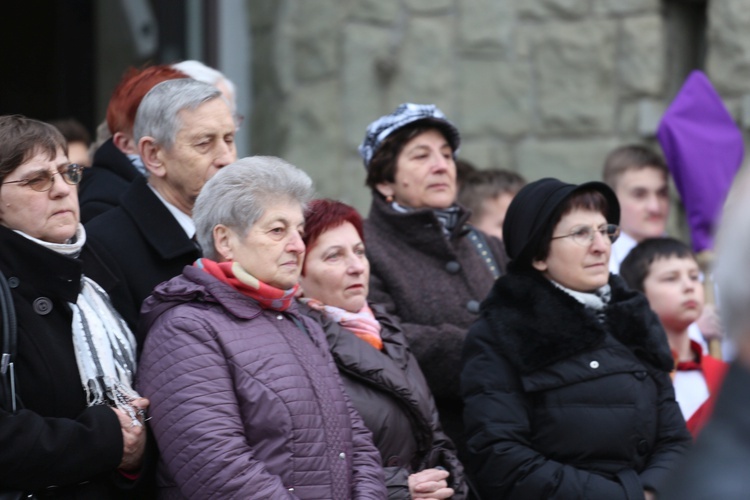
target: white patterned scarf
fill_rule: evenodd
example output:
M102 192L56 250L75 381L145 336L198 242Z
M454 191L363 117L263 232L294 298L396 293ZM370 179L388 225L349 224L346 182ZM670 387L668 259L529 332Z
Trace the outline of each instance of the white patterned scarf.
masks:
M72 328L73 342L81 382L86 393L88 405L112 404L129 415L135 425L139 425L135 408L129 403L140 395L131 387L136 368L135 339L125 322L112 305L108 295L97 283L84 275L81 280L81 289L76 303L69 303L73 314ZM59 244L43 241L32 237L20 231L15 232L44 247L66 256L74 258L78 257L87 239L83 225L79 224L75 235L69 243Z
M549 280L553 285L565 292L581 303L586 308L592 309L595 313L599 321L603 323L606 319L606 308L611 300L611 288L608 283L593 292L581 292L566 287L552 280Z

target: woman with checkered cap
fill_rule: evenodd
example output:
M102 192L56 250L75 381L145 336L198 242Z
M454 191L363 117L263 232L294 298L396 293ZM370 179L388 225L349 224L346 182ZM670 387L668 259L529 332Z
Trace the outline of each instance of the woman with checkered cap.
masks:
M457 194L455 156L460 143L459 131L436 106L406 103L370 124L359 150L367 170L366 184L372 189L372 205L364 227L367 241L367 256L371 265L370 302L385 305L388 312L399 317L412 350L418 360L435 398L444 429L456 444L460 455L463 446L460 399L458 381L462 345L468 328L477 317L480 303L490 289L496 277L504 272L505 256L501 242L474 229L467 222L470 214L454 200Z

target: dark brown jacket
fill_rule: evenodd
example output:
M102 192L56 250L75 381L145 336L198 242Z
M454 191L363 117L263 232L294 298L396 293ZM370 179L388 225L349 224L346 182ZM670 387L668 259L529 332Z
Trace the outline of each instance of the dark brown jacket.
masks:
M396 319L384 312L380 306L373 305L372 309L382 328L383 351L378 350L320 312L300 303L300 312L318 322L326 333L326 338L347 394L373 436L373 440L381 455L390 499L411 499L408 489L408 476L412 473L441 466L450 473L449 484L455 491L454 500L462 500L466 495L463 468L456 455L454 445L442 430L434 401L417 361L411 353L404 335Z
M450 238L446 238L434 213L430 209L417 210L406 213L397 212L378 195L374 195L369 217L365 222L367 256L371 265L369 301L385 306L387 312L398 317L411 348L419 363L436 401L444 430L461 451L463 442L461 419L462 405L459 393L460 358L463 343L470 325L477 319L480 304L492 287L494 278L487 264L468 237L468 212L463 212ZM485 236L489 251L504 274L506 257L500 240Z

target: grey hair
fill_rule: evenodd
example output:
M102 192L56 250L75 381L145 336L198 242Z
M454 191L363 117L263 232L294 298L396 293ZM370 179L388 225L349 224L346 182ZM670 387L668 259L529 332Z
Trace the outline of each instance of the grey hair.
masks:
M714 272L719 295L719 311L728 334L738 340L742 335L750 339L750 262L750 225L747 220L747 215L750 211L750 171L746 171L736 178L726 204L717 238L717 251Z
M298 202L304 211L313 194L312 180L306 173L282 159L269 156L255 156L240 159L220 170L203 187L195 203L193 210L193 218L196 229L196 238L202 249L205 257L214 260L218 259L213 236L213 230L216 225L223 224L244 237L252 226L260 219L270 204L280 201Z
M188 78L183 78L164 81L156 85L145 95L138 108L133 127L133 134L136 142L146 136L153 137L157 144L169 149L173 146L182 123L178 115L181 110L194 110L204 103L217 98L221 97L221 92L214 86Z
M213 85L215 85L223 80L233 95L236 95L235 84L221 72L208 66L201 62L196 60L186 60L181 62L173 64L172 68L176 69L196 80Z

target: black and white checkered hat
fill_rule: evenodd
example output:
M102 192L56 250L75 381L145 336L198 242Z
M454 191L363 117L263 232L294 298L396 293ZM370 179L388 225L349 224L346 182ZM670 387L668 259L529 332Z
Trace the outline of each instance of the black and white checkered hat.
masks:
M405 103L398 106L393 113L380 117L368 126L364 140L358 149L364 161L365 168L369 168L370 163L375 153L383 141L391 134L404 126L417 121L426 120L434 122L444 133L455 154L460 146L460 135L458 130L434 104L423 104Z

